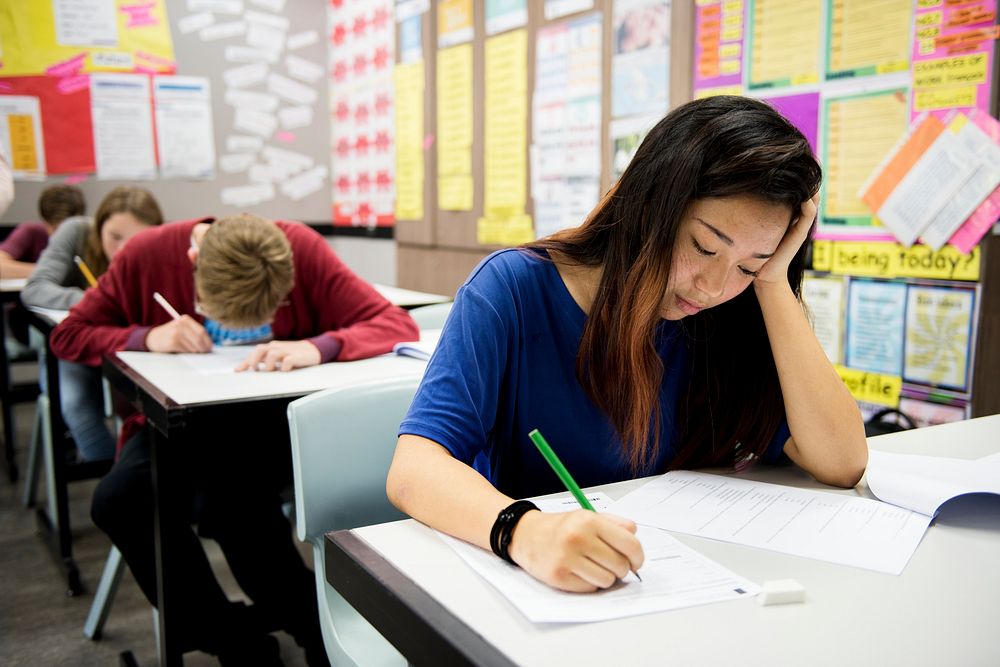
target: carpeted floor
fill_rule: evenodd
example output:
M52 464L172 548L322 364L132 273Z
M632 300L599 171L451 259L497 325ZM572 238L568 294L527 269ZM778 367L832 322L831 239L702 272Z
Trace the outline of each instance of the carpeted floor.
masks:
M83 626L110 547L110 540L94 526L89 517L90 498L96 483L95 479L70 484L69 495L74 556L85 588L84 595L66 597L67 584L55 559L37 532L35 512L22 507L23 478L34 408L33 403L15 406L18 460L23 477L16 485L9 482L5 470L0 475L0 666L117 666L120 652L131 651L140 665L156 665L156 660L151 608L128 572L123 577L100 641L92 641L83 635ZM232 599L242 599L242 595L228 571L221 553L213 543L205 542L211 561L225 589ZM290 667L305 665L302 653L289 636L278 633L284 663ZM211 655L190 653L185 656L185 665L197 666L218 664ZM44 481L37 497L44 499Z

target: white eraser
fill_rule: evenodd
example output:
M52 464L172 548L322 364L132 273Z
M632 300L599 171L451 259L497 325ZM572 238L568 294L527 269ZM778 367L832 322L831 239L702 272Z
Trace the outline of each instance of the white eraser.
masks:
M761 592L755 597L759 605L771 605L802 602L805 600L805 589L800 583L793 579L784 579L780 580L773 580L764 582L761 588Z

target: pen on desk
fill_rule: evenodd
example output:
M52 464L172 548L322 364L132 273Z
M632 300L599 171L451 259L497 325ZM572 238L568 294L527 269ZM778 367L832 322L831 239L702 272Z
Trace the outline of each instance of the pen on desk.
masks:
M529 437L557 475L567 489L574 497L583 509L597 512L583 492L537 428L529 432ZM631 570L638 580L643 581L636 570Z
M154 292L153 297L158 304L163 307L174 320L180 319L181 317L180 313L158 292Z
M91 270L80 256L74 255L74 261L78 268L88 283L90 287L97 287L97 280Z

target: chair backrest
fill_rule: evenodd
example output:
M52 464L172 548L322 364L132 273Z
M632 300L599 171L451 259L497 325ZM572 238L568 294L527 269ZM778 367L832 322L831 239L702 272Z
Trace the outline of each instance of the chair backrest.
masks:
M385 491L386 476L394 452L398 428L415 394L422 375L414 374L409 376L385 379L321 391L294 401L287 406L293 462L297 532L300 539L319 543L326 532L406 518L389 503Z
M446 302L418 307L408 311L410 315L421 330L434 329L442 329L454 302Z

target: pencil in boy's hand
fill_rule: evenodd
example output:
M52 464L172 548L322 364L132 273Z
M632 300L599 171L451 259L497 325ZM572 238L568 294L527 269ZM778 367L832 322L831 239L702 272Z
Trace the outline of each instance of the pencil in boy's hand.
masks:
M180 313L158 292L154 292L153 297L156 302L175 320L181 319Z
M529 432L529 437L557 475L567 489L574 497L583 509L596 512L586 496L537 428ZM640 581L642 580L637 571L631 570Z
M90 287L97 287L97 280L93 273L81 257L75 254L74 261L78 268L88 283Z

